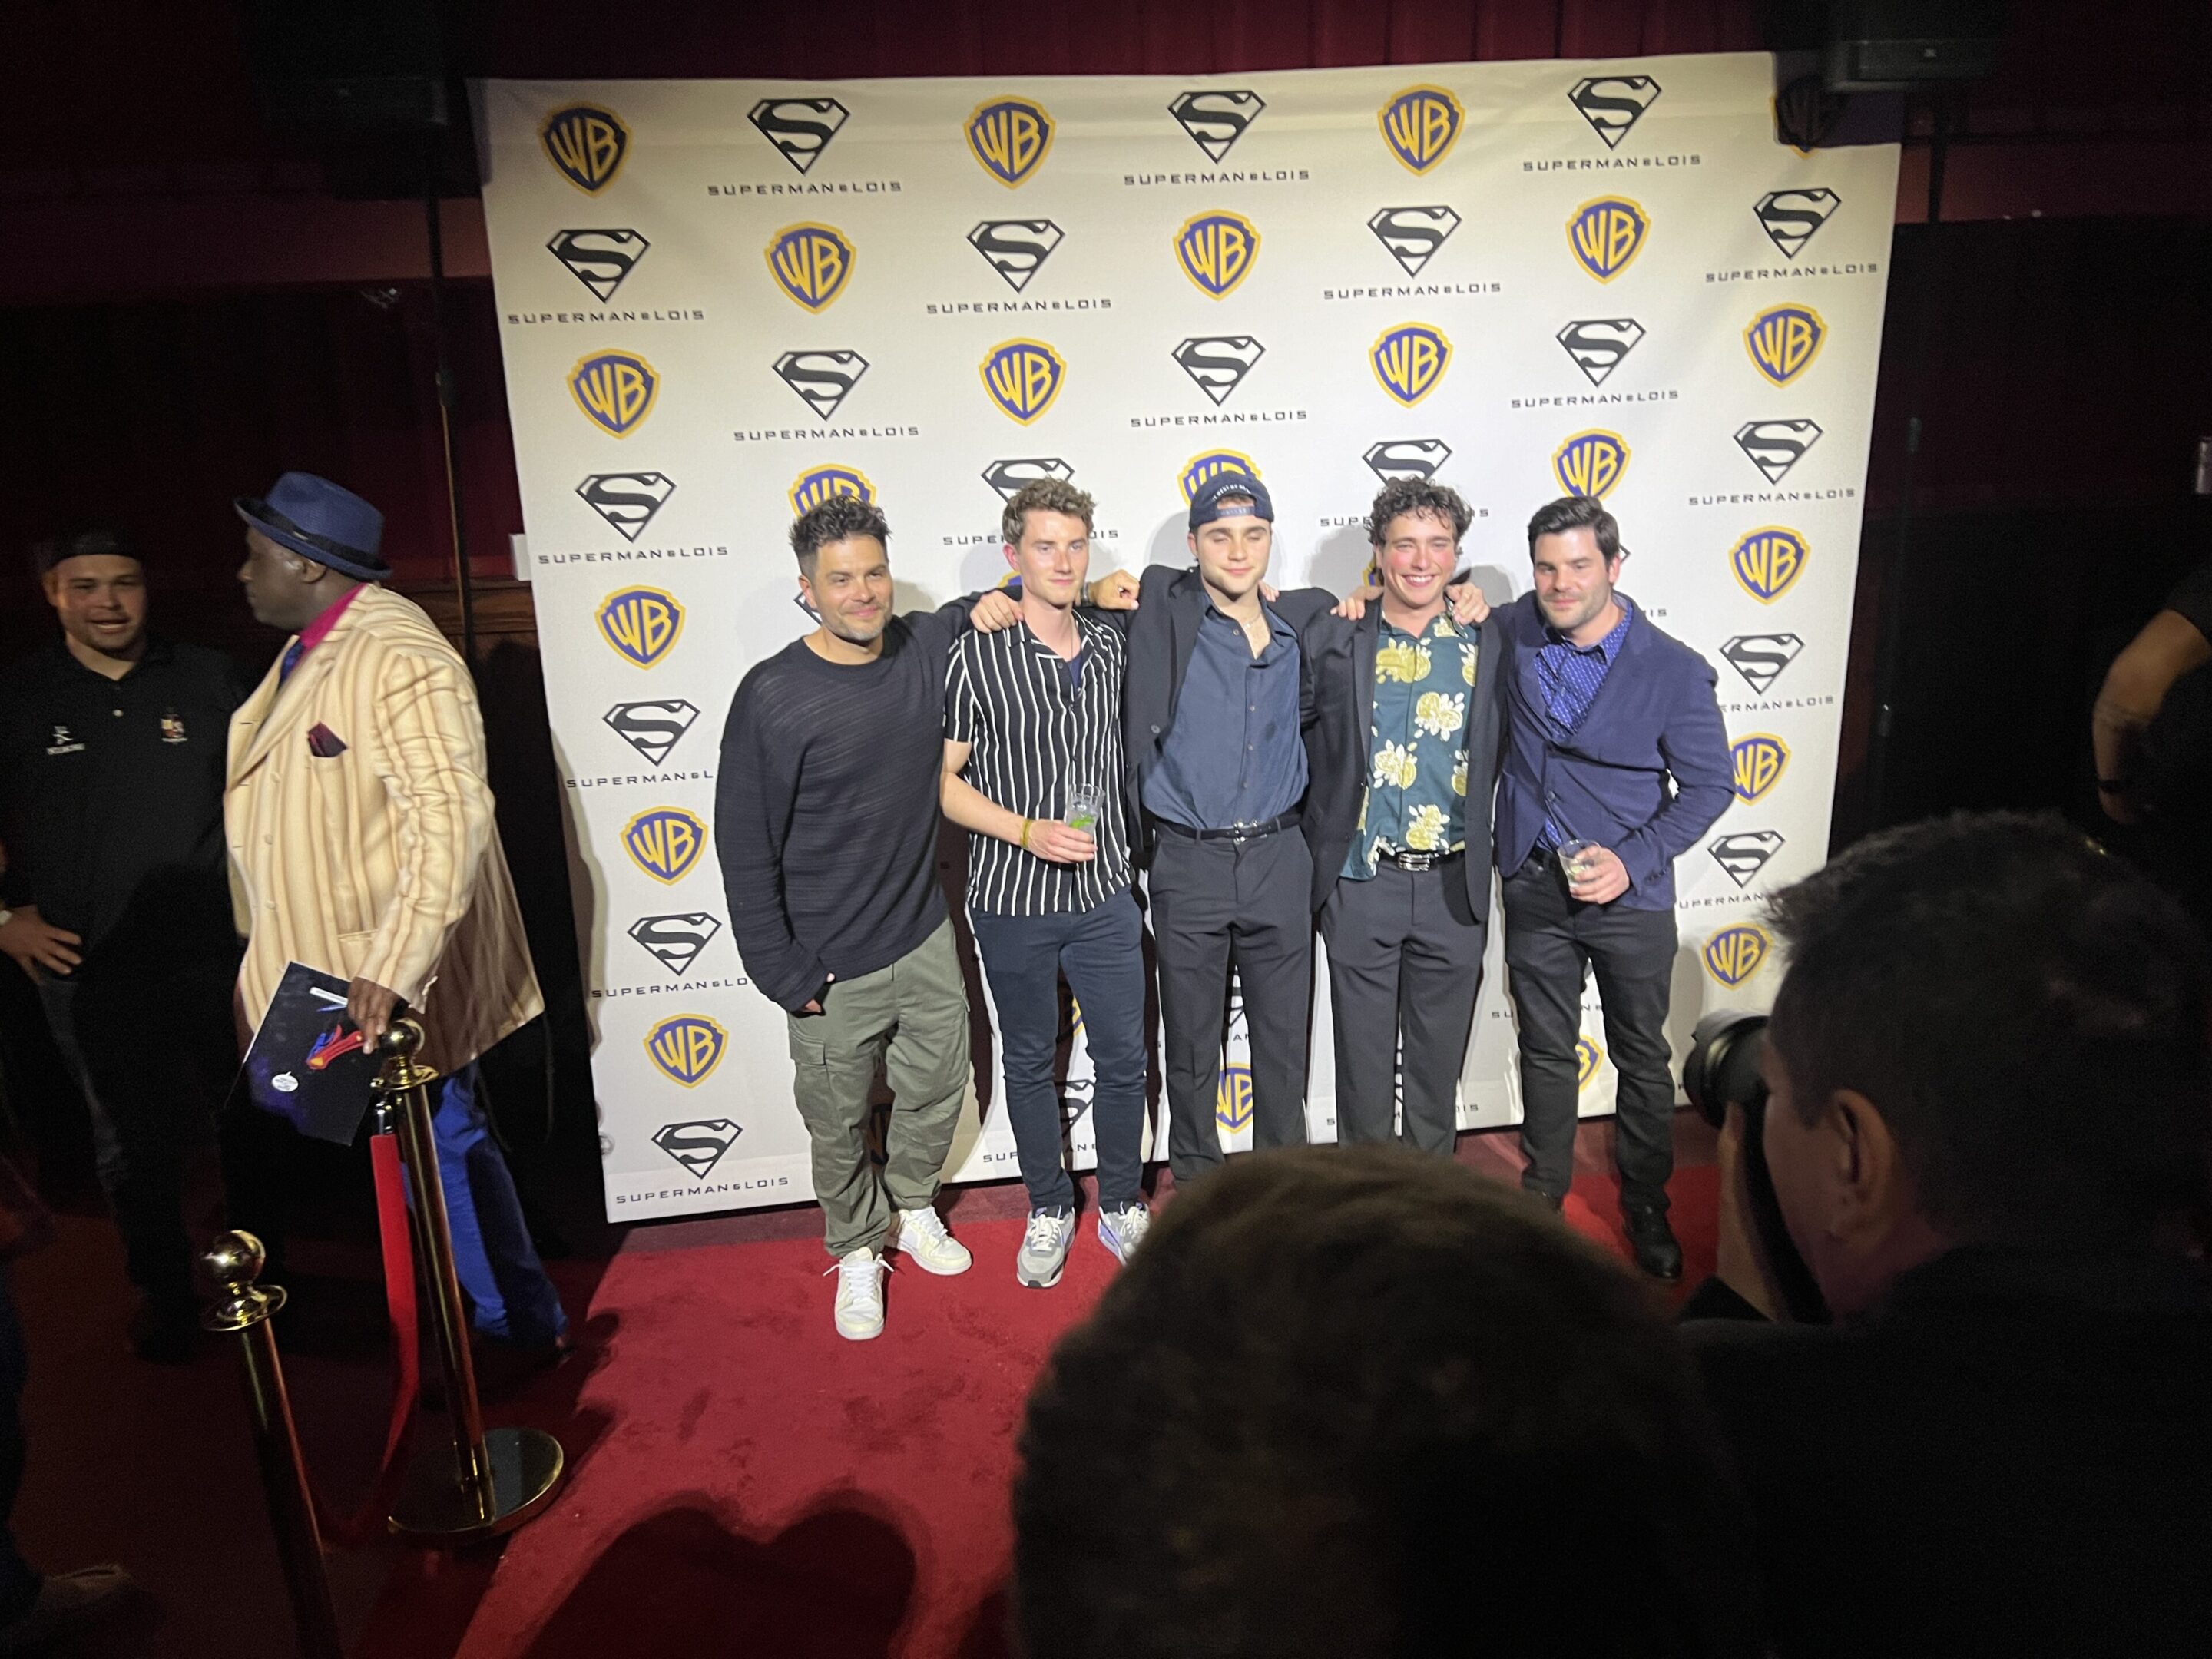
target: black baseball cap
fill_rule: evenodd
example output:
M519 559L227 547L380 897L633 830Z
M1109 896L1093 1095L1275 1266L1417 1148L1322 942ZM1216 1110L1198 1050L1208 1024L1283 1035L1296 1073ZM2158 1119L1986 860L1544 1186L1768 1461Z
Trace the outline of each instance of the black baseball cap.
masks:
M79 556L118 556L144 563L142 553L129 538L115 529L101 527L87 529L50 538L35 544L30 550L36 574L41 577L63 562Z
M1265 486L1255 477L1239 471L1224 471L1207 479L1193 492L1187 526L1191 532L1223 517L1251 516L1272 523L1274 516L1270 495ZM1223 497L1235 495L1249 496L1254 505L1249 508L1220 506Z

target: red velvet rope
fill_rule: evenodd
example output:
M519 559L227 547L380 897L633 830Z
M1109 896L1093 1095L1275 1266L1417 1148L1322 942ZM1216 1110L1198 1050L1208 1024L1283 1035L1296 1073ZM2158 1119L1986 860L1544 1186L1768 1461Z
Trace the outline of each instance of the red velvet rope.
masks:
M387 1132L373 1134L370 1143L387 1304L394 1358L391 1409L382 1462L367 1498L358 1510L348 1516L332 1514L319 1493L314 1499L318 1523L326 1546L355 1547L386 1535L387 1516L404 1474L405 1455L410 1440L420 1377L420 1357L416 1293L404 1174L396 1134Z

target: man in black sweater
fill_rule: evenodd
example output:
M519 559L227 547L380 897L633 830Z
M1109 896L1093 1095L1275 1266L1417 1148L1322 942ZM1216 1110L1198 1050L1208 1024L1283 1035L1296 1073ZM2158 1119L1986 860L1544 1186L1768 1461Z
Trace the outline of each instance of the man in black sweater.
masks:
M957 1274L971 1263L933 1206L969 1073L969 1028L964 985L936 864L946 672L950 648L975 617L1006 625L1020 616L1012 599L996 593L895 617L885 517L872 502L836 496L801 516L791 531L801 592L821 625L747 672L734 697L723 735L714 828L734 933L749 978L787 1014L797 1103L811 1138L813 1183L840 1277L833 1315L841 1335L866 1340L883 1328L882 1255L896 1206L900 1249L926 1272ZM873 1077L880 1063L896 1100L879 1177L865 1139ZM1134 583L1121 574L1093 586L1092 599L1125 602Z
M1782 1281L1748 1217L1741 1107L1723 1129L1720 1274L1692 1300L1685 1328L1758 1517L1774 1635L1781 1654L2200 1654L2211 1595L2212 1280L2182 1246L2190 1218L2206 1213L2211 984L2202 938L2172 899L2055 818L1961 815L1871 836L1771 902L1791 956L1763 1046L1763 1154L1788 1231L1837 1322L1776 1323Z

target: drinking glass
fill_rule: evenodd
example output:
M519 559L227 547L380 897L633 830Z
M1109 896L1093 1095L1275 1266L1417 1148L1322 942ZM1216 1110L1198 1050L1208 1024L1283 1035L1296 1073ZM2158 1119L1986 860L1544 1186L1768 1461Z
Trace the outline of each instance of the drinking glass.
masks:
M1586 840L1574 839L1562 842L1557 849L1556 855L1561 868L1570 884L1583 879L1592 872L1590 863L1592 855L1601 849L1597 842Z
M1066 821L1070 828L1085 833L1094 833L1103 806L1103 789L1096 781L1085 779L1072 782L1068 787Z

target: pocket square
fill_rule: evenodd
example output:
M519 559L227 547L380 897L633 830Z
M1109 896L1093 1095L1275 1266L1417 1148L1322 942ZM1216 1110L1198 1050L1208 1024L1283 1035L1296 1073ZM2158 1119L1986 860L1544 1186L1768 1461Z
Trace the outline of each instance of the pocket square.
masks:
M324 724L319 723L307 733L307 741L311 755L324 758L335 758L346 751L348 745Z

